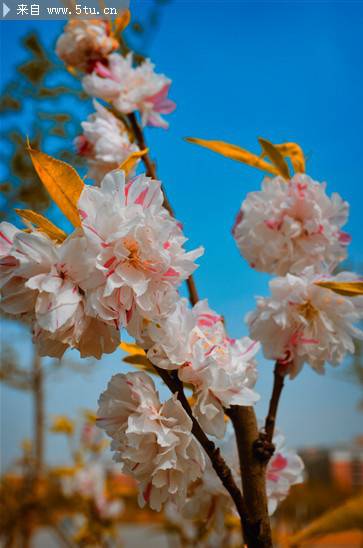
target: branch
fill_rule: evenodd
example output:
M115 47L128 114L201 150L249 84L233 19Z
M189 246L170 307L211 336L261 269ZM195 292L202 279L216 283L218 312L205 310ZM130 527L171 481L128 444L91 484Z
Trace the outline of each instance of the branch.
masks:
M226 412L232 421L236 437L242 480L243 494L247 511L247 521L244 526L245 542L249 548L268 548L272 547L272 543L266 491L266 464L256 457L254 446L259 435L256 417L253 407L232 406Z
M280 398L284 385L284 381L286 369L278 360L275 365L274 372L274 378L273 389L269 405L269 410L265 422L265 432L266 436L265 438L267 442L272 443L275 426L278 407L279 402Z
M144 150L148 148L146 142L143 132L137 120L135 113L130 113L127 117L140 150ZM199 299L195 283L192 274L186 281L188 289L190 303L193 307L197 303ZM147 175L154 179L157 179L156 167L154 161L153 163L147 153L143 155L142 159L145 165ZM167 197L164 187L162 185L162 190L164 197L164 207L167 209L171 216L175 218L175 215L172 207Z
M272 440L274 435L277 412L280 399L284 384L284 381L286 370L285 366L278 361L276 361L274 372L274 383L269 405L268 413L265 420L264 431L260 432L258 437L255 441L254 446L255 453L257 458L266 465L272 456L275 450L275 447Z
M241 520L244 530L247 518L247 512L243 498L240 490L236 484L231 471L220 453L220 449L216 447L214 443L208 438L193 414L189 403L185 395L182 381L178 378L176 370L171 373L154 365L154 368L173 394L177 394L177 398L192 421L192 432L207 454L217 475L230 495L234 502Z

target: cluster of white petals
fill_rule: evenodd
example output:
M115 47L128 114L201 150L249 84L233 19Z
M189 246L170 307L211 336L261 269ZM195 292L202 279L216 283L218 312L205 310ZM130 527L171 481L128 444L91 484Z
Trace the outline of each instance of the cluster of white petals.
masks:
M241 253L252 267L260 271L284 275L288 272L298 274L306 267L313 266L319 269L321 265L335 266L346 258L346 247L350 240L349 236L340 229L347 222L349 207L336 192L329 198L326 193L326 185L315 181L305 174L295 174L289 182L281 177L267 178L263 181L261 190L249 193L242 205L233 230L233 234Z
M112 519L118 516L123 512L124 506L123 502L119 499L109 499L107 495L107 487L106 483L107 471L104 465L100 462L90 462L77 469L73 475L62 478L62 487L63 493L67 496L78 495L93 502L95 508L102 519Z
M95 257L81 232L76 231L61 244L57 244L45 235L37 231L25 232L17 229L6 221L0 224L0 285L2 294L1 309L7 314L19 317L32 323L34 339L37 344L41 355L60 357L68 347L75 347L79 349L82 357L93 356L100 358L102 354L113 352L119 343L119 334L113 323L105 322L94 316L89 316L86 312L86 300L85 296L89 278L94 268Z
M141 175L126 182L124 173L120 171L108 174L99 187L85 186L78 203L82 224L60 245L38 231L24 232L7 223L2 223L0 229L0 281L2 292L1 310L11 315L20 315L32 323L34 336L41 354L60 357L68 347L79 349L82 357L93 356L100 358L103 353L113 352L119 343L119 327L127 327L131 333L138 333L138 326L144 319L157 320L173 310L178 298L177 288L196 268L194 260L203 253L201 249L187 253L182 246L186 240L179 225L162 206L163 196L159 182Z
M314 268L308 268L299 276L289 274L284 277L277 277L270 282L271 297L265 298L261 297L257 299L257 309L248 315L247 319L252 337L261 342L265 357L285 363L289 374L293 377L300 371L305 361L319 373L324 373L324 362L334 365L340 364L346 355L354 352L353 336L362 338L363 332L353 325L363 318L363 296L351 297L338 294L316 284L320 281L356 281L357 277L353 274L345 272L332 276L314 273Z
M279 503L286 498L292 485L302 483L304 478L304 465L302 459L293 451L285 447L285 438L280 432L276 432L273 439L275 447L275 451L267 466L266 475L266 486L268 501L268 508L270 516L274 513Z
M66 65L87 72L91 72L97 62L101 62L113 51L118 48L118 43L116 39L112 37L110 22L99 20L83 20L77 19L69 21L65 27L64 32L58 39L56 46L56 52Z
M144 506L147 502L154 510L160 510L163 504L169 501L174 502L179 509L184 505L188 485L202 475L205 465L205 458L201 447L191 433L192 422L175 396L161 404L152 379L144 372L134 372L126 374L116 374L110 381L106 390L100 395L97 424L112 438L111 450L115 451L114 459L122 464L123 471L136 479L139 485L139 505Z
M259 348L259 344L247 337L236 340L228 339L221 317L209 308L207 301L200 301L191 310L185 299L180 299L174 312L160 322L147 324L147 335L143 334L148 350L147 355L151 362L164 369L178 369L179 379L194 386L196 400L194 412L205 432L220 438L224 436L225 430L224 409L234 405L252 405L260 398L253 389L257 378L256 363L254 357Z
M75 143L78 154L86 158L88 165L88 177L99 184L107 173L116 169L134 152L139 150L138 146L130 141L129 135L123 123L97 101L94 101L95 112L90 115L87 121L82 122L83 134L76 138Z
M171 113L175 108L175 103L167 97L171 81L165 75L155 73L153 64L147 59L140 65L134 68L132 52L125 57L117 53L113 53L108 56L107 62L100 62L96 64L92 73L86 75L83 79L83 86L86 92L91 96L100 98L112 104L115 109L124 114L129 114L136 111L140 112L143 125L167 128L168 124L161 115Z
M86 186L81 195L78 205L84 233L89 245L98 249L94 264L95 274L94 288L88 292L87 305L92 314L106 321L113 321L118 325L127 326L131 334L137 334L140 321L146 318L153 321L164 316L172 311L178 299L177 287L197 268L194 262L203 252L203 248L186 252L183 246L186 240L178 223L163 206L163 195L160 182L140 175L126 182L123 171L116 171L108 174L102 182L100 188Z

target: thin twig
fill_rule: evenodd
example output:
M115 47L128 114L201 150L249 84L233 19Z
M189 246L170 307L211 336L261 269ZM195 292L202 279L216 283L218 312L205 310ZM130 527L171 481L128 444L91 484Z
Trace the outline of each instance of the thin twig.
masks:
M268 413L266 417L265 424L265 432L266 436L265 438L267 442L272 443L273 436L275 428L276 419L278 407L281 395L284 385L284 381L286 369L284 365L277 361L275 365L274 372L274 380L272 393L269 405Z
M178 377L177 372L172 372L170 375L169 372L154 365L154 368L173 394L177 394L177 398L192 421L192 432L207 454L215 471L234 502L240 517L243 525L246 522L247 512L243 498L240 490L236 484L231 471L220 453L220 449L208 438L197 420L194 416L192 410L184 392L183 384Z
M273 443L273 437L275 429L276 420L278 407L284 384L284 380L286 372L286 367L277 360L274 370L274 377L273 388L269 404L268 413L265 420L264 430L259 432L258 438L254 441L254 450L256 458L259 460L267 466L267 465L275 450L275 447Z

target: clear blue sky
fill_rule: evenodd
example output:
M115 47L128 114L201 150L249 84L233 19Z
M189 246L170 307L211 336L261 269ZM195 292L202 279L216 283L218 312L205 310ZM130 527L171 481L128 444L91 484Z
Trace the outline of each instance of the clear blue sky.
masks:
M249 168L183 142L184 136L222 139L257 151L256 137L263 136L274 142L297 141L307 153L307 171L315 179L328 181L328 192L337 191L352 204L348 230L352 235L351 256L357 264L363 264L361 206L363 179L361 152L363 77L361 66L363 39L363 4L356 2L276 2L176 1L164 8L160 27L151 44L149 53L157 68L173 79L170 96L177 102L177 110L170 117L170 130L147 130L147 139L171 201L193 246L203 244L207 249L195 278L202 298L208 297L212 307L225 315L232 336L246 334L243 317L254 305L254 296L267 293L267 276L252 271L240 257L230 233L235 215L246 193L259 187L261 174ZM280 410L280 427L294 446L338 443L348 441L360 432L361 417L356 408L360 390L343 379L344 364L339 370L329 370L323 379L306 367L298 379L287 383ZM51 379L47 386L47 409L49 413L67 413L74 416L81 407L95 408L97 399L112 374L123 369L120 352L104 359L93 374L86 377L64 372ZM1 424L5 464L17 454L19 441L30 433L31 409L29 396L1 387ZM19 40L28 30L36 29L47 46L52 47L63 23L35 23L1 22L2 43L1 60L2 78L5 83L13 74L14 68L25 57ZM261 416L265 411L272 381L272 364L261 359L258 387L264 403L258 405ZM54 461L64 459L63 444L50 442L47 455ZM23 118L24 135L31 132L30 113ZM137 1L133 11L140 13L148 7L148 2ZM4 323L3 336L6 340L15 331ZM25 343L18 342L25 361L29 352Z

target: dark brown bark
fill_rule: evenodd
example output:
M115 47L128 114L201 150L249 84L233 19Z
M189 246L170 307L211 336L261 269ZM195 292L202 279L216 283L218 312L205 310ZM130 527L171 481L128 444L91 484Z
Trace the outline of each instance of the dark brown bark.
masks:
M259 459L254 449L255 443L259 436L258 426L254 409L251 407L233 406L228 410L228 414L232 421L234 427L236 438L241 471L243 496L247 510L247 519L244 528L245 542L249 548L268 548L272 547L272 540L270 522L268 512L266 489L266 464Z
M281 394L284 386L284 382L286 367L278 362L276 362L274 370L274 380L273 389L269 405L269 410L265 422L265 426L266 442L272 443L273 436L275 427L277 412Z
M215 444L208 438L193 414L189 403L185 395L182 382L178 377L175 371L170 373L166 370L153 366L172 393L177 394L178 399L186 412L192 420L192 433L199 442L209 457L213 467L221 481L233 500L241 519L242 525L246 520L247 512L241 492L236 484L230 469L227 465Z

